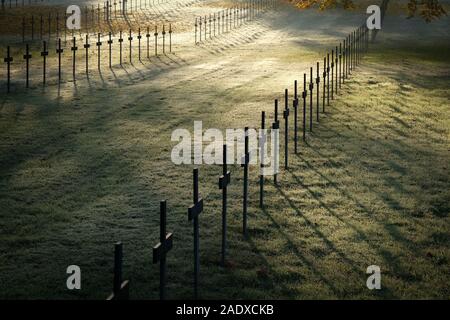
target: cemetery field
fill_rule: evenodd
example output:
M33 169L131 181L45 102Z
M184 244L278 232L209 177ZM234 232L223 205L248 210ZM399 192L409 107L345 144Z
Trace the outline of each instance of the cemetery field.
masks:
M174 165L171 160L173 130L183 128L193 132L194 121L203 121L203 128L260 128L261 111L266 111L267 123L273 121L273 99L279 99L282 111L284 89L288 87L291 101L294 80L299 80L299 92L303 91L303 73L323 59L324 55L364 20L365 15L352 11L298 11L283 2L251 22L219 38L194 46L193 31L182 29L176 37L173 53L108 69L104 57L101 74L93 67L87 78L81 61L76 81L70 78L70 64L60 87L56 83L54 69L45 89L35 79L30 90L18 89L24 79L13 81L13 93L0 94L0 299L105 299L112 290L114 242L124 242L124 278L130 280L130 299L159 299L159 266L152 263L152 248L159 240L159 200L168 200L167 231L173 233L173 248L167 255L167 299L189 299L193 297L193 247L192 222L188 222L187 209L192 203L192 165ZM281 155L278 185L268 176L265 181L265 207L259 208L258 167L250 166L248 238L242 236L242 199L243 169L237 165L229 166L231 181L228 191L228 254L226 268L220 267L222 199L218 184L222 166L200 165L200 195L204 200L204 210L200 217L200 299L450 299L450 291L450 50L449 17L428 25L417 18L408 20L396 10L387 13L383 28L363 60L314 124L305 142L299 141L299 154L294 154L291 129L289 169L284 171L284 150ZM70 291L66 287L68 265L80 265L83 289ZM381 266L382 290L367 290L367 266ZM230 3L214 1L203 10L211 12ZM2 67L1 90L5 87Z

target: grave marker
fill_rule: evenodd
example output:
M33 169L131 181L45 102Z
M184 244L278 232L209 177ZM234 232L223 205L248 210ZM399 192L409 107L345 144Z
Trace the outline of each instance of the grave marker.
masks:
M307 96L306 77L306 73L304 73L304 89L302 93L303 103L303 141L306 141L306 100Z
M320 99L320 64L318 61L316 66L317 70L316 79L316 90L317 94L316 95L317 99L316 104L316 121L319 122L319 117Z
M218 34L219 36L221 31L221 27L220 20L221 20L220 17L220 12L218 13L217 22L218 20L217 25Z
M205 26L204 31L204 38L206 42L207 38L207 17L205 14L204 19L204 28Z
M113 42L112 38L112 34L113 33L109 32L109 40L107 41L109 48L109 68L112 68L112 46Z
M272 128L273 130L277 130L279 129L278 112L278 99L275 99L275 104L274 109L275 107L274 114L274 123L272 124ZM277 174L275 171L274 176L274 185L277 185ZM277 157L278 153L276 151L275 153L275 157ZM276 164L277 162L277 158L275 162ZM278 143L274 144L277 145L277 144Z
M322 108L323 108L322 112L325 113L325 106L326 86L326 80L327 76L326 67L326 57L324 57L324 61L323 76L323 101Z
M29 88L29 61L32 57L32 56L29 51L29 45L27 42L26 47L26 52L24 56L22 57L25 59L26 63L26 88Z
M124 281L122 280L123 260L123 247L121 242L115 243L114 258L114 268L113 289L113 293L106 300L129 300L129 280Z
M283 113L283 117L285 120L285 168L287 171L288 167L288 139L289 117L290 109L289 111L288 93L288 89L285 89L285 108Z
M163 54L165 54L165 33L166 35L165 29L165 25L163 24L162 34L163 44Z
M335 62L336 70L335 75L336 79L335 77L335 90L336 96L338 93L338 62L339 62L338 57L338 46L336 46L335 51L336 49L335 53L336 51Z
M151 36L150 33L150 29L151 28L147 27L146 40L147 38L147 59L151 58L150 57L149 52L149 40Z
M158 55L157 50L158 46L157 45L158 34L157 27L155 24L155 31L154 35L155 39L155 56L157 56Z
M264 159L265 152L264 148L266 144L267 138L265 132L265 113L266 112L262 111L261 118L261 126L260 147L260 197L259 202L260 208L263 208L264 204L264 167L265 167L264 163L265 157Z
M199 198L198 183L198 168L193 169L193 205L190 206L188 210L188 220L193 221L194 237L194 298L197 299L198 297L199 271L199 223L198 219L199 215L203 210L203 199Z
M297 80L295 80L294 83L294 98L293 102L294 114L294 151L296 155L298 152L298 95Z
M339 89L343 88L342 87L341 85L342 83L342 69L341 64L342 66L342 42L340 42L339 47Z
M310 132L314 131L313 130L313 92L314 86L313 71L313 67L311 67L310 70L310 81L309 85L310 97Z
M195 29L195 43L197 46L197 26L198 28L197 22L197 18L196 16L194 25Z
M160 202L160 242L153 247L153 264L160 263L160 300L164 300L165 298L166 269L166 256L168 252L172 249L173 245L173 233L166 233L166 224L167 204L166 200Z
M327 106L331 105L330 104L330 55L331 54L327 53Z
M141 28L139 28L138 31L138 37L137 35L138 43L138 58L141 63L141 41L142 37L141 32Z
M10 46L7 46L7 55L4 59L4 62L7 63L7 93L11 92L10 91L10 65L12 61L13 63L13 58L10 54Z
M98 32L96 45L97 47L98 69L99 71L101 68L101 48L102 44L101 39L101 34L99 33Z
M169 53L172 53L172 34L173 32L171 26L171 22L169 25Z
M61 40L59 37L58 42L58 49L57 47L56 52L58 55L58 82L62 81L61 80L61 56L64 51L61 46Z
M350 55L349 70L349 74L351 74L353 70L353 44L354 46L353 39L353 33L351 33L349 37L350 37Z
M346 78L347 80L347 72L346 74L347 68L347 57L348 59L347 44L348 46L347 38L344 38L343 43L343 64L342 69L343 67L342 74L342 81L344 85Z
M88 59L89 55L88 51L90 47L89 41L88 37L90 36L86 35L86 40L84 46L86 54L85 53L86 57L86 74L88 74Z
M75 80L76 64L76 52L78 49L78 47L76 45L76 37L73 37L73 47L72 45L71 50L73 53L73 77Z
M331 59L331 100L334 100L334 49L332 50Z
M199 40L201 43L202 39L202 17L199 17Z
M212 39L211 32L211 20L212 22L211 18L211 14L209 14L209 38Z
M248 200L248 172L250 157L249 150L249 146L248 127L245 127L245 138L244 136L245 144L245 149L244 153L243 158L244 163L241 165L244 169L243 190L243 234L245 238L247 235L247 222Z
M45 41L43 41L43 52L42 50L41 55L43 58L43 83L44 87L46 83L46 63L47 57L49 53L47 49L47 42Z
M227 219L227 187L230 183L231 179L231 175L230 171L227 171L227 146L225 143L223 146L223 162L222 166L223 170L222 174L219 178L219 187L222 191L222 244L221 261L221 265L225 268L226 250L226 241Z
M129 45L129 56L130 64L132 64L132 42L133 38L132 35L132 31L130 28L129 33L129 38L128 36Z
M122 44L124 40L123 39L122 35L122 31L120 31L119 39L118 40L119 44L120 60L120 64L122 67L122 46L123 46Z

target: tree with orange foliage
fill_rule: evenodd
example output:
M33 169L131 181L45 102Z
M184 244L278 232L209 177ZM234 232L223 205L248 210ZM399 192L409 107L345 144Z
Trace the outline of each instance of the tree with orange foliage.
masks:
M444 8L439 0L409 0L407 7L408 14L408 18L411 18L417 15L421 16L426 22L430 22L443 16L447 14ZM292 3L299 8L305 9L313 7L318 7L321 11L332 7L336 7L340 6L346 9L350 9L354 7L354 3L353 0L288 0Z

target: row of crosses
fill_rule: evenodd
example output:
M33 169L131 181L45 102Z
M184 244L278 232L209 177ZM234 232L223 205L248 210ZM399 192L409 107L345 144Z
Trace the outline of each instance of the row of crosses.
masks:
M162 32L162 50L163 54L172 53L172 37L173 31L170 23L167 31L165 24L163 25ZM50 53L49 48L48 41L43 41L42 44L43 49L40 53L43 65L42 84L46 86L48 58ZM33 56L30 53L30 46L27 42L25 46L25 53L23 56L25 63L25 87L29 89L30 77L29 79L30 69L30 62ZM58 84L62 79L62 71L61 69L64 50L61 38L57 40L55 52L58 62ZM8 93L10 92L11 84L11 66L14 59L11 54L11 50L9 46L7 48L7 54L3 61L7 64L6 84ZM147 58L150 59L150 38L154 36L155 55L158 56L158 37L159 35L157 26L155 26L155 31L152 35L148 26L146 36L147 40ZM77 53L79 49L77 45L77 38L73 36L71 48L69 48L72 53L72 72L74 79L76 76L76 69ZM85 51L85 73L89 74L89 51L91 47L90 38L88 33L82 46ZM98 33L95 45L97 48L97 68L101 71L101 48L103 44L100 33ZM107 42L108 48L108 57L109 67L112 68L112 46L114 42L111 31L109 33ZM119 64L123 65L123 44L124 40L122 30L118 38L119 48ZM138 39L138 58L141 63L142 60L142 39L144 36L139 28L137 39ZM133 52L132 45L134 38L130 29L128 39L129 43L129 61L132 63ZM168 50L167 49L166 39L167 35L169 39Z

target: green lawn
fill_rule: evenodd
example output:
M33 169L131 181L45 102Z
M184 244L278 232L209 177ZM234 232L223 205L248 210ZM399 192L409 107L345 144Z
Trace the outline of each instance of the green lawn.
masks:
M201 275L200 298L298 299L317 298L335 299L450 298L449 276L450 146L449 140L450 126L450 47L444 43L437 45L397 43L384 42L374 46L335 100L295 156L291 145L291 169L282 172L276 187L267 178L265 210L258 209L258 179L256 167L250 170L249 239L241 236L242 194L242 168L232 165L232 182L229 193L229 263L226 269L220 267L221 194L217 186L221 168L217 166L200 166L200 192L206 202L200 221ZM197 76L204 81L172 81L169 90L160 80L137 82L130 88L123 86L84 88L55 98L54 89L2 96L0 111L0 298L21 298L105 299L112 288L113 244L120 239L124 244L124 276L131 280L131 299L158 299L158 267L152 264L151 250L159 237L159 200L168 199L168 231L174 232L174 247L168 258L168 298L192 298L192 226L187 220L187 209L192 201L192 166L175 166L170 160L172 130L182 127L192 130L194 120L203 120L205 128L259 127L260 111L265 109L272 120L272 99L282 94L281 86L291 85L289 81L270 87L276 79L234 70L231 74L224 66L224 74L203 71ZM240 57L243 64L266 60L288 68L297 51L273 49L259 52L259 60L250 55ZM82 290L72 293L65 288L66 266L78 264L82 271ZM374 292L366 288L366 268L373 264L381 266L382 290ZM254 86L224 84L224 78L243 79L249 76ZM319 53L302 49L306 61L303 70L319 57Z

